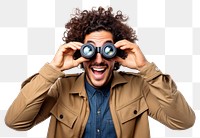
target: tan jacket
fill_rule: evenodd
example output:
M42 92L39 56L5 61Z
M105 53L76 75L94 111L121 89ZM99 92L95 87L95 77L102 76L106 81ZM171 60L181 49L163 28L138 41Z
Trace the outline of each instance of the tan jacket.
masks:
M114 72L114 77L111 84L109 105L116 133L118 138L150 138L148 115L172 129L186 129L192 126L195 120L195 115L193 111L189 106L182 95L177 89L172 79L167 75L162 74L153 63L152 63L138 74L119 72ZM85 73L65 76L65 74L54 69L46 63L37 74L31 77L24 82L20 93L9 109L6 116L5 121L8 126L14 129L21 130L28 130L40 122L51 116L51 118L47 138L79 138L83 136L86 124L90 113L89 104L86 91L84 85L84 74Z

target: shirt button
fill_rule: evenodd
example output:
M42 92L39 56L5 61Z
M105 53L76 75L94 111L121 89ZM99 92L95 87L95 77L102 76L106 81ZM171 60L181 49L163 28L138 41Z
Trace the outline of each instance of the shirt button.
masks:
M100 131L100 129L97 129L97 133L101 132Z
M97 112L98 116L101 112L99 109Z

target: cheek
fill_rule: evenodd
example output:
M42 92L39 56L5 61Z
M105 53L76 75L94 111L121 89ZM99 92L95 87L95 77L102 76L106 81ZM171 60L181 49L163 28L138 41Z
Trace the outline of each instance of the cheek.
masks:
M86 70L88 68L89 64L87 62L83 62L82 65L82 67Z
M115 62L112 62L108 65L110 66L110 70L113 70L115 65Z

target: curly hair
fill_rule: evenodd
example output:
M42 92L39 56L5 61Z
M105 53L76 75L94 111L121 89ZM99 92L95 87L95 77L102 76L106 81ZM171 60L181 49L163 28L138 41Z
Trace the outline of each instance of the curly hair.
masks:
M121 11L117 11L114 15L112 7L108 7L107 10L100 6L96 11L94 7L90 10L91 11L85 10L82 11L76 7L75 12L72 16L71 20L67 23L65 25L66 30L64 33L63 40L67 43L72 41L76 41L81 42L83 43L86 35L91 33L95 31L99 31L103 30L108 31L113 35L113 39L114 43L120 40L121 40L125 39L129 41L134 42L137 40L137 37L134 30L126 24L127 19L129 18L124 15L123 15ZM115 70L119 69L119 65L118 62L115 66Z

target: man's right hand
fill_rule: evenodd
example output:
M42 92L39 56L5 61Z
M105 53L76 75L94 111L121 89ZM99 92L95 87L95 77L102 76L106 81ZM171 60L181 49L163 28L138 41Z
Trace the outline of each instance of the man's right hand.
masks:
M57 52L56 53L53 59L50 63L50 65L59 70L62 71L73 68L74 67L76 67L81 63L85 61L87 61L89 60L82 57L78 58L79 59L74 60L73 56L76 50L80 50L80 49L83 44L79 42L69 42L69 43L61 45Z

